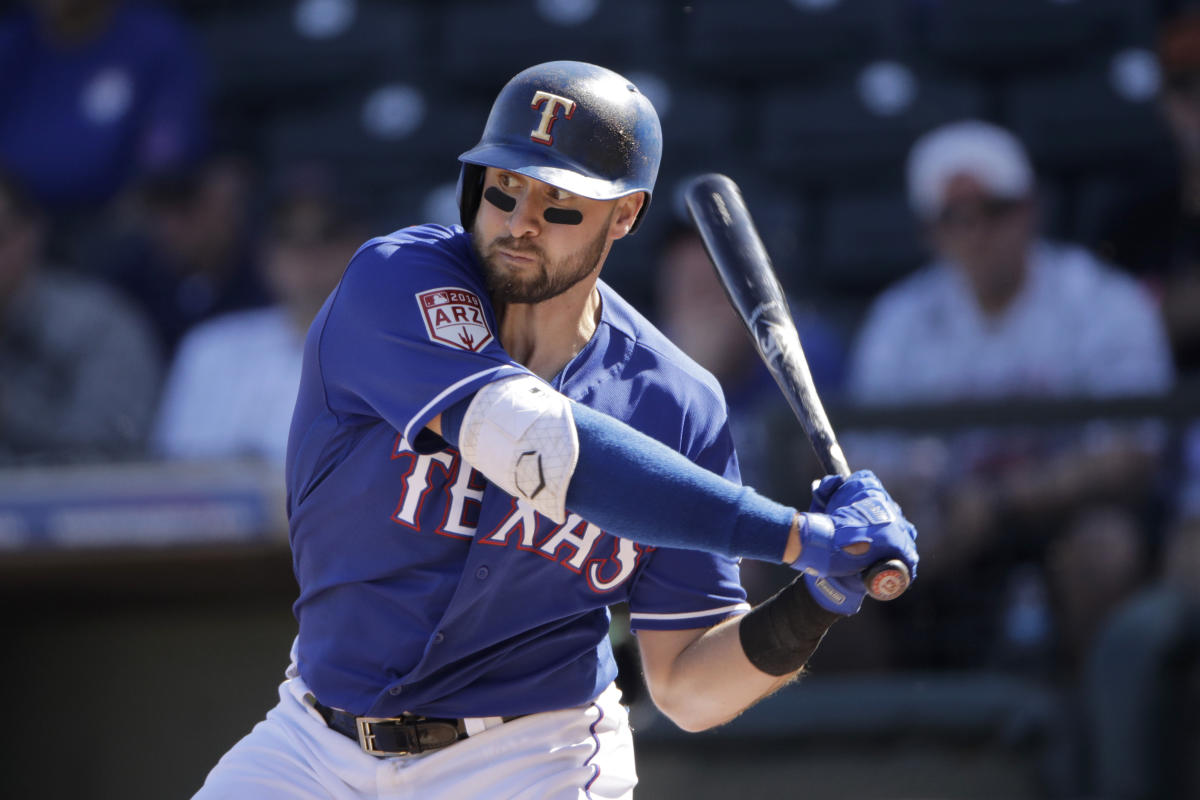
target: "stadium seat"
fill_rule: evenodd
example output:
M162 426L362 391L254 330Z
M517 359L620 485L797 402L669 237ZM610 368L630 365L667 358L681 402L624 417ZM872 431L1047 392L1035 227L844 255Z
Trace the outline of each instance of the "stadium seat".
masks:
M988 70L1018 71L1086 57L1098 48L1108 49L1120 43L1145 44L1153 34L1154 3L1123 0L1088 0L1084 2L1065 2L1061 0L971 0L967 2L922 3L915 26L915 38L920 50L958 66Z
M440 6L438 58L439 72L468 91L480 91L490 95L511 76L533 64L556 59L568 59L598 63L625 74L633 70L661 68L671 61L660 35L662 8L658 3L622 2L615 0L487 0L457 0Z
M818 253L818 273L820 281L833 291L867 299L922 263L927 256L921 241L919 227L910 210L902 187L894 184L871 188L841 190L830 193L824 206L824 223L819 234Z
M760 127L760 154L765 164L790 172L802 180L833 182L884 173L898 175L909 147L918 135L939 124L981 114L986 105L983 90L965 81L924 77L899 61L879 61L862 65L856 72L815 87L787 87L767 90L759 113L746 122Z
M733 2L694 3L684 20L684 50L687 66L719 80L754 78L766 80L797 80L818 72L833 70L848 60L878 57L888 52L901 27L895 24L895 11L901 4L888 0L760 0L751 6Z
M675 224L692 225L684 197L684 190L690 181L703 172L715 171L728 175L738 186L765 246L783 280L797 276L808 260L805 247L809 237L810 213L800 192L772 181L765 172L752 163L730 160L698 169L693 163L690 170L672 171L661 174L656 187L655 205L646 220L652 230Z
M1071 238L1080 242L1092 244L1103 243L1106 236L1110 234L1122 211L1141 194L1142 186L1128 174L1114 173L1088 172L1074 184L1073 201L1070 218L1067 222L1070 226L1069 231ZM1120 264L1126 268L1135 269L1142 265ZM1110 251L1105 257L1112 257Z
M453 167L449 167L439 182L436 175L427 180L401 182L391 189L380 193L374 217L382 232L388 231L415 224L434 223L445 225L459 224L460 220L457 204L456 186L457 170Z
M1041 169L1053 172L1072 173L1095 168L1108 169L1125 160L1137 159L1170 145L1157 108L1158 73L1152 54L1143 50L1126 50L1112 55L1108 59L1066 72L1040 74L1012 81L1003 88L1001 94L1004 120L1022 140Z
M487 108L464 103L450 104L434 113L428 91L411 84L383 84L317 108L290 111L276 115L265 126L264 143L269 165L281 165L313 159L334 163L347 181L371 197L392 196L401 189L421 193L444 181L457 179L458 169L457 156L475 143L487 114Z
M650 307L654 289L654 272L664 238L676 228L692 225L683 196L684 187L700 172L693 163L691 171L662 171L657 181L651 207L638 230L615 246L604 270L603 276L630 300L641 307ZM809 214L800 196L771 182L761 171L751 164L726 161L714 169L730 176L739 186L782 283L788 288L794 288L808 259L803 251L807 238Z
M205 16L199 23L204 41L213 64L218 102L236 105L310 103L316 92L341 89L348 83L382 79L415 80L424 74L427 61L424 46L428 25L426 11L420 5L392 3L381 0L294 0L290 2L248 5Z
M741 101L735 94L696 84L663 81L663 95L659 98L643 87L658 111L663 130L664 146L664 157L685 165L736 154L750 145L744 136L745 130Z

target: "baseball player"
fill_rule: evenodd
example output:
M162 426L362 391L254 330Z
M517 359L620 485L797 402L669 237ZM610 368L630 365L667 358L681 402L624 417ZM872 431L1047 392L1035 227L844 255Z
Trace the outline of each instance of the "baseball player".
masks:
M741 487L720 386L597 277L613 243L635 230L649 203L661 154L661 130L653 107L631 82L604 68L577 62L550 62L520 72L499 92L479 143L460 157L459 202L463 227L410 227L363 244L310 328L288 450L288 513L299 595L294 608L300 627L277 707L218 762L198 798L629 798L636 782L631 733L616 687L607 606L627 601L649 692L660 709L684 729L701 730L727 721L797 675L832 622L858 611L865 591L858 573L880 559L899 557L916 573L915 531L871 472L823 479L806 514ZM793 584L752 610L737 577L740 556L789 563L800 572Z

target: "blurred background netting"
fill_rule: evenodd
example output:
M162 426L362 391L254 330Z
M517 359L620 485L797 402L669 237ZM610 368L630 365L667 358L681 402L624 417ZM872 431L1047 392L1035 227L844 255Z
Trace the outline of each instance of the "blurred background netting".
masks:
M643 797L976 798L1200 798L1200 410L1200 4L1177 0L521 0L0 0L0 591L7 648L0 668L9 718L0 753L5 797L188 797L216 758L270 707L295 627L281 472L305 329L360 242L412 223L457 224L457 155L475 144L497 90L524 67L556 58L597 62L627 76L656 104L666 148L651 208L637 234L615 245L603 276L723 382L746 483L803 507L818 465L730 309L685 215L680 188L696 173L723 171L740 184L792 304L812 370L853 465L876 468L921 531L921 577L908 597L833 628L805 679L718 731L684 736L657 715L641 687L634 644L614 608L622 687L634 711ZM755 600L790 578L786 570L746 562L743 577Z

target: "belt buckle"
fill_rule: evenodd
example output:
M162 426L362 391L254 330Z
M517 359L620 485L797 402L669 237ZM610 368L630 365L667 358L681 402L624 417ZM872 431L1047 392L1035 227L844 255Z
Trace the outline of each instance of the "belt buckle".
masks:
M381 757L413 754L414 750L399 750L395 751L385 750L379 750L375 748L375 735L371 730L372 725L383 722L397 722L396 718L390 717L356 717L356 725L360 747L366 754Z

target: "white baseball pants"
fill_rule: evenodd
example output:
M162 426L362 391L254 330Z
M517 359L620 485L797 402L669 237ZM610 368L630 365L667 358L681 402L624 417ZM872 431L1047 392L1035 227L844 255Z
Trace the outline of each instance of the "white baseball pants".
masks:
M297 675L281 683L279 704L218 762L193 800L273 800L277 798L313 800L474 800L630 800L637 780L627 710L619 703L620 692L612 685L592 704L558 711L541 713L498 724L440 750L409 756L377 757L364 753L356 742L327 727L320 715L303 699L308 689Z

